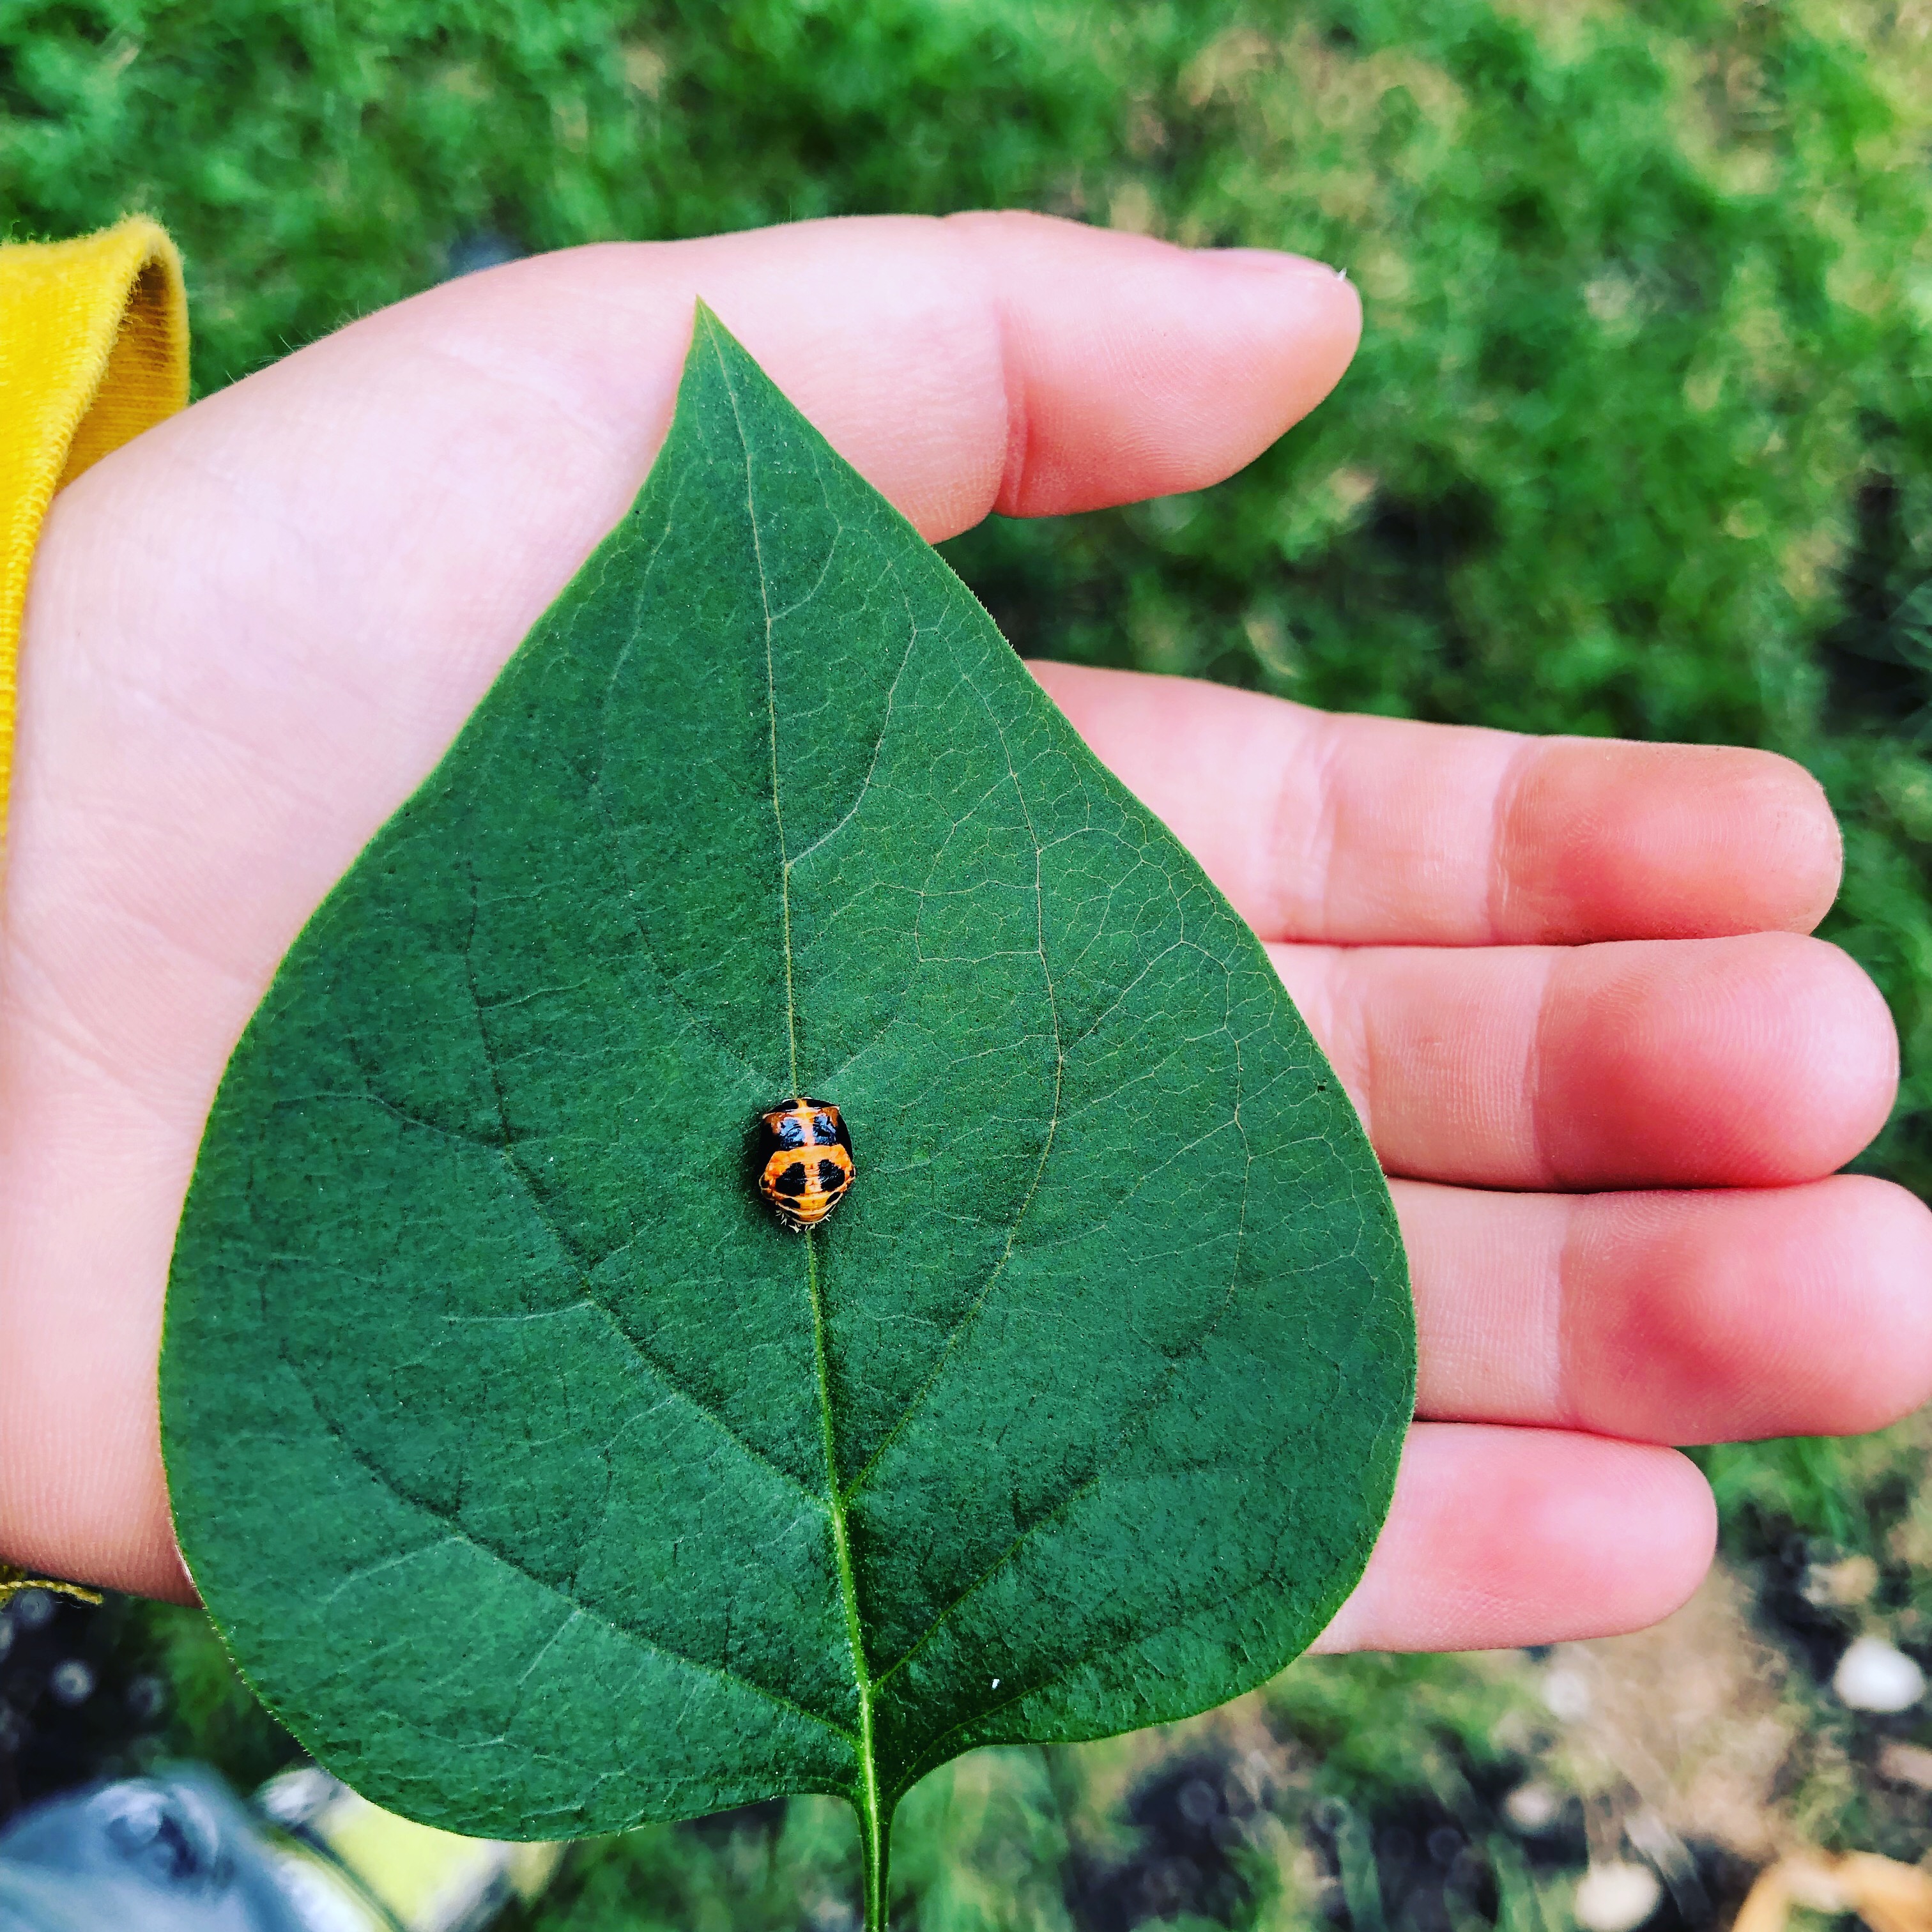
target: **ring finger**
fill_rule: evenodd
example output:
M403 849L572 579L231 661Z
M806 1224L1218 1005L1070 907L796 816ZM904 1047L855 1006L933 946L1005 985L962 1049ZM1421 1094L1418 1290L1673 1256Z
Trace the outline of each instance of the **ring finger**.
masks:
M1420 1347L1418 1414L1430 1419L1559 1426L1665 1443L1701 1442L1774 1435L1852 1432L1884 1426L1932 1394L1932 1213L1905 1190L1866 1177L1839 1176L1803 1186L1772 1190L1580 1196L1504 1194L1399 1181L1393 1190L1413 1273Z

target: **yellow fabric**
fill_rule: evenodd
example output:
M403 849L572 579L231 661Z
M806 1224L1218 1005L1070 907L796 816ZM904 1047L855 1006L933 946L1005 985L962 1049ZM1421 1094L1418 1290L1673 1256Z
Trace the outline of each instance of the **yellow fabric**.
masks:
M64 242L0 245L0 838L3 838L11 771L19 634L33 550L52 494L100 459L186 404L188 392L187 313L179 256L164 230L152 220L132 217L99 233Z

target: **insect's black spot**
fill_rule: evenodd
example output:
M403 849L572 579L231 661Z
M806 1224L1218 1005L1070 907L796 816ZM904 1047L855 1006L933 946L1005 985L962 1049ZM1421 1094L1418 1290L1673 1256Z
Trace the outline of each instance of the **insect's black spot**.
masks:
M805 1144L806 1137L803 1125L796 1117L788 1115L777 1123L775 1131L777 1145L784 1148L796 1148Z
M847 1185L848 1176L838 1163L829 1160L823 1160L818 1164L819 1186L826 1192L836 1192Z
M797 1196L806 1192L809 1184L805 1165L800 1162L794 1162L783 1170L770 1184L776 1191L789 1196Z
M813 1123L814 1139L818 1144L824 1145L836 1144L838 1138L837 1126L829 1114L820 1113L814 1117Z

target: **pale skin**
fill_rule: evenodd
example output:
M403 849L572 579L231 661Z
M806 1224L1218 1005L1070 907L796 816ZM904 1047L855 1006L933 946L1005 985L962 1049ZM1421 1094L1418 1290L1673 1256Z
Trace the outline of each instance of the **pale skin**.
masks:
M936 541L991 512L1046 516L1208 486L1243 465L1322 400L1354 352L1361 318L1345 280L1289 256L1201 254L1020 215L821 224L688 243L589 248L474 275L368 319L199 405L100 464L56 501L28 602L0 953L0 1559L161 1597L192 1597L171 1535L155 1422L155 1368L166 1264L204 1117L228 1054L286 945L361 845L428 772L519 639L631 499L664 433L700 294L844 455ZM1900 1189L1834 1172L1876 1133L1894 1097L1898 1049L1882 1000L1845 954L1809 936L1838 887L1840 843L1820 788L1798 766L1759 752L1576 741L1342 716L1192 682L1040 664L1037 674L1096 752L1184 838L1261 936L1360 1108L1391 1180L1413 1264L1422 1350L1419 1402L1392 1515L1364 1581L1322 1640L1332 1650L1507 1646L1623 1630L1664 1615L1694 1588L1712 1553L1712 1498L1674 1443L1880 1426L1932 1393L1932 1215Z

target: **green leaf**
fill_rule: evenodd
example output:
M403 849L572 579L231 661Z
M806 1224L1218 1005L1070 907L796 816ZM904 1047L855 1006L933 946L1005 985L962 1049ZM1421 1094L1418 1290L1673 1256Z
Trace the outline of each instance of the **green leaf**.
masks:
M923 1771L980 1744L1091 1736L1196 1712L1272 1674L1320 1630L1359 1575L1386 1507L1413 1391L1413 1325L1390 1198L1358 1121L1255 940L1175 842L1090 755L938 556L815 433L706 311L700 311L674 424L639 500L514 656L434 774L374 841L297 940L232 1058L208 1124L175 1253L162 1375L164 1436L178 1534L196 1581L250 1682L322 1761L380 1803L456 1830L512 1838L578 1834L805 1790L849 1796L866 1832L874 1923L891 1808ZM858 1176L837 1216L804 1237L781 1230L750 1186L746 1132L755 1111L806 1092L844 1110Z

